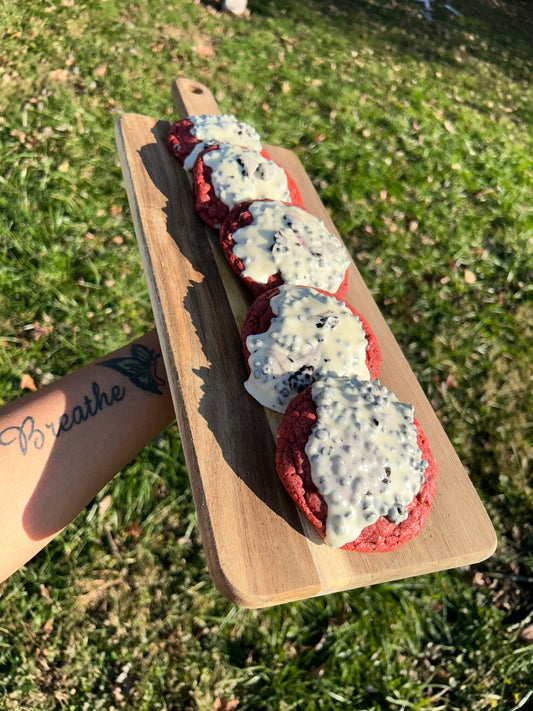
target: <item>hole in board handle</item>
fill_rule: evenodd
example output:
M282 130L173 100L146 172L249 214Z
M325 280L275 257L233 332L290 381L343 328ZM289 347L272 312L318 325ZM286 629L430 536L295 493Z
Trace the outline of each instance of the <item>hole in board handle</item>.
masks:
M185 87L189 92L194 94L199 95L203 94L204 91L202 87L191 83Z

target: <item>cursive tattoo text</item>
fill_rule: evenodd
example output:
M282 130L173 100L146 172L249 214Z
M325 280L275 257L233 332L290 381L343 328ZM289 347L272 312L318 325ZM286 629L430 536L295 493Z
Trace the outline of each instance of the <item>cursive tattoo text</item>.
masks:
M43 431L36 428L34 418L27 415L20 426L14 425L6 428L0 432L0 445L7 446L13 444L17 444L22 454L25 456L31 444L35 449L39 450L43 447L45 438Z
M56 422L47 422L42 430L37 427L34 418L30 415L26 416L20 425L12 425L0 431L0 446L6 446L17 445L22 455L26 455L31 447L36 450L40 450L44 446L47 430L55 438L77 426L96 416L105 408L110 408L116 403L124 399L126 392L126 388L115 384L107 391L101 391L97 382L92 382L92 397L85 395L82 404L77 404L70 411L62 413Z
M50 429L54 437L59 437L62 432L67 432L71 430L73 426L82 424L92 417L94 417L106 407L112 407L114 403L123 400L125 395L126 389L117 385L113 385L108 393L101 392L97 383L93 381L92 386L93 399L86 394L82 405L76 405L70 413L65 412L60 416L56 427L54 423L47 423L46 427Z
M83 400L69 410L62 413L56 421L48 422L38 427L33 416L27 415L20 424L11 425L0 431L0 447L15 446L24 457L30 450L41 450L49 436L57 438L95 417L105 409L109 409L125 398L127 390L125 386L114 384L106 390L101 390L97 382L93 380L90 393L84 395ZM97 364L108 367L119 372L127 377L133 385L151 393L161 394L160 388L166 381L157 375L156 368L160 355L141 344L132 344L131 355L127 357L112 358Z

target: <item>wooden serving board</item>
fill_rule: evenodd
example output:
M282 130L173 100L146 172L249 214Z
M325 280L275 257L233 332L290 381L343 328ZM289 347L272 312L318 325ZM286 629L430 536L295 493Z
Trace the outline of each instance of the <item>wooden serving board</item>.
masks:
M354 264L350 265L348 300L369 321L384 354L380 380L404 402L412 403L438 463L437 495L425 527L418 537L391 553L362 554L329 549L298 511L278 480L274 465L275 433L281 416L255 403L242 386L247 376L240 344L240 328L252 298L229 268L220 251L216 233L201 222L194 210L190 178L165 147L169 122L129 113L119 119L115 128L118 151L172 394L210 575L220 592L238 605L257 608L473 563L490 556L497 546L494 530L481 502L414 375ZM267 146L268 153L292 175L301 191L305 206L336 232L298 157L283 148ZM179 116L220 112L214 99L205 86L183 78L175 83L171 92Z

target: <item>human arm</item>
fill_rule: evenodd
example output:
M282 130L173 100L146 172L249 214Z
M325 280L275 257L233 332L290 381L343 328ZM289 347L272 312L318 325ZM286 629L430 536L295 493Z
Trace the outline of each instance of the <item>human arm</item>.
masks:
M7 578L41 549L79 513L102 487L169 423L175 418L157 335L154 330L136 341L1 409L0 416L0 580Z

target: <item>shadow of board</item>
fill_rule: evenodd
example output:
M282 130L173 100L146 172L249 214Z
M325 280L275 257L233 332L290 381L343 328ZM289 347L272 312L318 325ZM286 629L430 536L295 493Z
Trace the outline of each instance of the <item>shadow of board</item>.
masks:
M200 378L202 395L199 405L199 413L219 444L223 458L234 473L264 504L300 533L302 528L294 506L278 480L274 465L275 443L263 408L243 392L247 376L239 333L218 268L208 242L215 239L214 249L219 248L215 233L205 226L195 212L191 185L186 173L168 153L166 139L170 125L167 121L158 121L152 130L155 142L141 147L140 155L149 178L166 201L164 211L168 236L175 242L181 254L203 279L189 283L181 306L189 315L208 367L191 365L191 372ZM190 195L190 199L173 200L172 195ZM203 319L202 314L216 314L216 318ZM187 237L201 235L205 232L205 240ZM251 299L242 286L250 305ZM240 442L243 446L235 446L235 442Z

